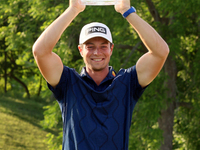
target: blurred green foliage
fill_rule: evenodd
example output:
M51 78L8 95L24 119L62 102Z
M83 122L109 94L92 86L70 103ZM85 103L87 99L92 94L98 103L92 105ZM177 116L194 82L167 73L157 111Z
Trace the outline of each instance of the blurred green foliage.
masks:
M174 100L169 98L168 91L166 84L170 78L166 70L162 70L158 76L147 89L139 101L133 113L133 118L130 133L129 150L160 149L163 141L166 137L163 136L163 131L160 129L158 120L163 117L161 111L167 109L169 102L174 104L174 113L172 117L174 118L173 132L173 139L170 140L173 144L173 149L188 149L197 150L200 145L200 124L199 120L200 114L199 90L200 80L200 51L200 42L199 38L200 30L200 1L196 0L175 1L167 0L148 0L144 1L139 0L130 2L137 10L138 15L140 16L155 28L167 42L170 48L170 57L175 62L174 66L176 69L174 73L176 76L174 83L176 91ZM34 61L31 49L33 44L45 28L63 12L68 6L68 1L60 0L1 0L0 11L0 89L0 93L6 92L10 93L14 90L27 97L36 96L44 98L52 97L50 92ZM121 67L126 68L135 65L139 57L143 55L147 51L136 33L124 18L118 13L116 13L113 6L87 6L84 12L80 13L74 20L63 34L53 51L61 57L64 65L75 68L79 73L84 64L77 48L80 30L85 24L95 21L104 23L108 25L112 33L115 46L110 63L117 72ZM46 128L56 128L60 129L60 134L56 137L52 134L48 134L48 142L50 149L60 149L62 141L62 127L61 114L56 100L49 105L44 107L45 111L44 116L45 120L40 123ZM157 19L153 16L151 12L157 13ZM152 3L155 9L150 8L149 2Z

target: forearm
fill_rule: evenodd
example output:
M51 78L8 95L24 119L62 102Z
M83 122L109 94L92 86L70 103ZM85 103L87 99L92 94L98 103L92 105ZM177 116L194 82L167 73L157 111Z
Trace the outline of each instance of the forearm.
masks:
M132 26L138 34L142 41L149 51L150 52L160 57L167 57L168 51L169 53L168 45L166 43L158 33L145 21L141 18L135 13L131 13L126 19Z
M49 53L51 53L54 47L60 38L65 29L67 28L72 21L79 13L79 12L69 7L69 8L65 10L65 12L58 17L52 24L48 26L45 30L40 36L34 44L33 49L34 54L36 53L41 55Z

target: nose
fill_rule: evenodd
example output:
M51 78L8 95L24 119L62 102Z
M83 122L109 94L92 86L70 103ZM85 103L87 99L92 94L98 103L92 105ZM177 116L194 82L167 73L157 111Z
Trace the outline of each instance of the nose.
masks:
M94 51L94 55L98 55L100 52L99 48L96 48Z

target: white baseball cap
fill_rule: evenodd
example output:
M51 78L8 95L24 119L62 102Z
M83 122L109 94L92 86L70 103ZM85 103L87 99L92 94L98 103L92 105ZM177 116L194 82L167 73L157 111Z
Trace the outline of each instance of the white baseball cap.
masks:
M112 43L112 36L110 30L105 24L97 22L94 22L87 24L82 28L79 39L79 44L83 44L84 43L88 40L95 37L101 37L107 40Z

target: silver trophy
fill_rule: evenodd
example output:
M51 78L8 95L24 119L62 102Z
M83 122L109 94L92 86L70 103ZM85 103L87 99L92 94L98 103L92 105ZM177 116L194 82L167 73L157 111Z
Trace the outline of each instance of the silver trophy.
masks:
M82 0L82 2L86 5L114 5L119 1L117 0Z

